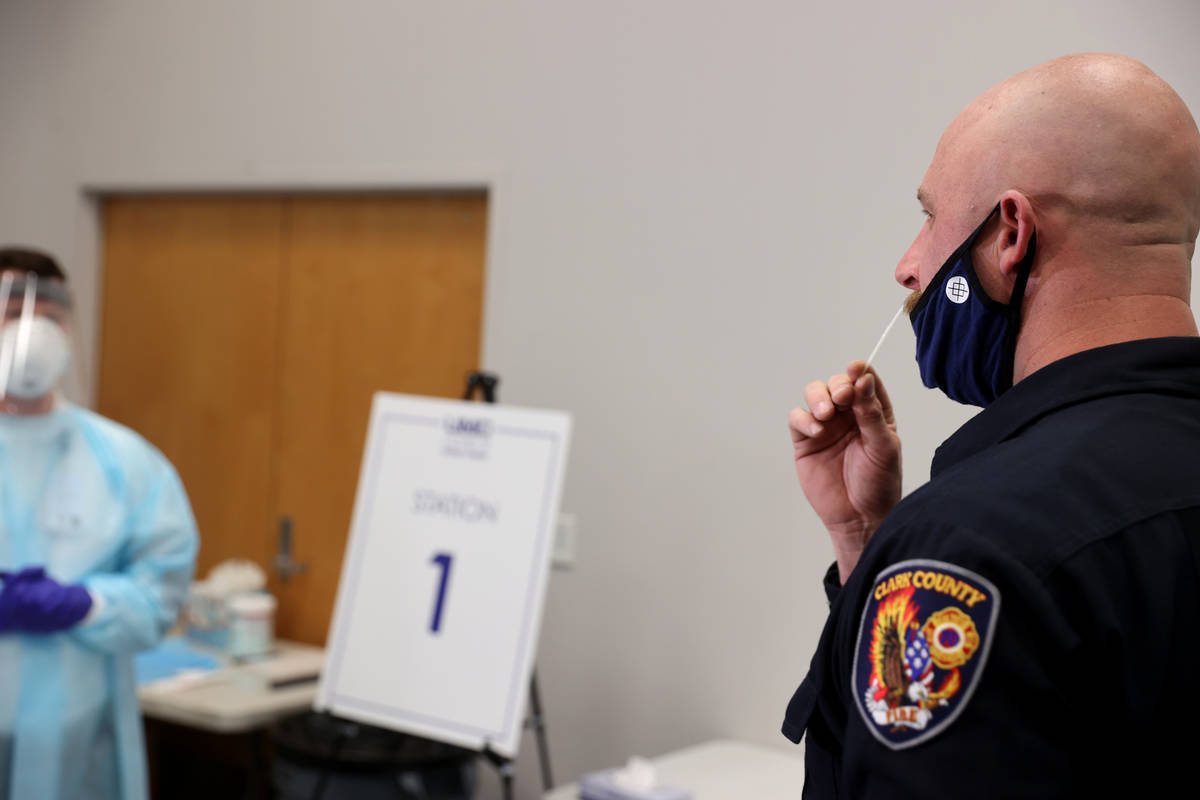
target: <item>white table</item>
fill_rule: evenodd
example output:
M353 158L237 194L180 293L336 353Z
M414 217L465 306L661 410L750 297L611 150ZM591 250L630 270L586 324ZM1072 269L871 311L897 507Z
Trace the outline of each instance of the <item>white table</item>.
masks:
M730 740L715 740L652 759L660 784L678 786L689 790L695 800L794 800L799 797L803 786L803 750L798 747L771 748ZM578 786L572 784L560 787L545 795L545 800L578 800Z
M139 704L144 716L217 733L242 733L264 727L276 720L311 708L317 692L316 680L324 661L324 650L318 647L278 640L274 655L261 661L225 666L206 674L185 679L173 678L144 686L138 689ZM315 679L303 681L310 676Z

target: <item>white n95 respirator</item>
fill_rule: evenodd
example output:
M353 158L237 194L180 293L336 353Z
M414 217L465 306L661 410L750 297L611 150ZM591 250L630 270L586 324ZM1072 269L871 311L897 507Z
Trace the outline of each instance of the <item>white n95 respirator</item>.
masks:
M65 373L70 361L71 350L68 336L59 324L43 316L35 316L29 320L12 320L0 330L0 361L10 361L11 367L3 394L28 399L41 397L51 392Z
M62 280L40 278L35 274L23 274L5 271L0 276L0 394L0 398L36 399L48 395L64 375L70 361L71 347L67 332L72 304L70 294Z

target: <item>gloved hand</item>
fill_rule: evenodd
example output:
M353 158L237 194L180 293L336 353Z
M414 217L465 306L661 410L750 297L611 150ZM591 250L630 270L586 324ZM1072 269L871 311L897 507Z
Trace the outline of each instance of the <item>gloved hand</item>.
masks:
M84 587L77 585L64 586L46 575L43 567L27 567L16 573L0 571L0 579L5 583L0 593L0 632L53 633L71 628L86 616L92 605L91 595Z

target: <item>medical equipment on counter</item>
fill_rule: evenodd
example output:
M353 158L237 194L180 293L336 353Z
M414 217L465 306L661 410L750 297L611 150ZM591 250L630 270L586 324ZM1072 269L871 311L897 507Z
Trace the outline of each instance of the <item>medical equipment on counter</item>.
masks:
M266 575L258 565L247 560L229 559L213 568L205 580L194 582L190 587L184 615L188 639L202 645L224 651L235 657L250 657L262 655L270 651L273 638L273 623L276 600L265 592Z
M271 651L273 643L274 617L276 606L276 599L268 594L237 594L229 599L230 623L228 647L229 655L234 658L246 658L266 655Z

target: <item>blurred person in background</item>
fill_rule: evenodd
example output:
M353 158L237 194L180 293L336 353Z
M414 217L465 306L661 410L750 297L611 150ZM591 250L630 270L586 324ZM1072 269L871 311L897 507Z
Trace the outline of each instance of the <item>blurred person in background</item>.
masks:
M51 256L28 249L4 248L0 250L0 308L5 309L0 342L0 800L134 799L147 797L146 760L132 665L132 654L155 646L177 617L193 573L198 540L192 511L177 473L163 455L133 431L65 401L56 389L71 360L71 298L63 272Z

